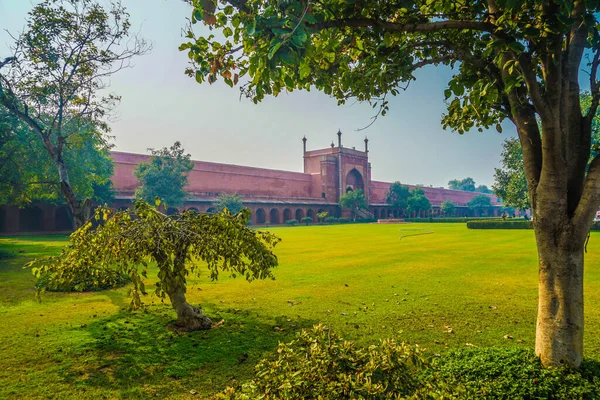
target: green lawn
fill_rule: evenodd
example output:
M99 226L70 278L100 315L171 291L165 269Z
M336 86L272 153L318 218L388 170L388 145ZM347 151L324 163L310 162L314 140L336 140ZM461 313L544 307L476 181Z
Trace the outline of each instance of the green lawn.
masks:
M250 377L253 365L280 342L290 340L298 329L323 321L345 337L366 345L386 336L417 343L434 354L466 346L534 346L537 285L536 251L532 231L467 230L464 224L429 224L377 225L373 224L269 228L284 240L276 249L281 264L274 272L276 280L251 282L223 277L218 283L210 282L206 276L194 281L188 290L190 303L199 303L216 320L225 319L225 324L211 331L179 334L164 327L175 319L172 310L153 296L146 297L147 310L128 313L127 288L94 293L74 294L50 293L43 296L41 304L36 301L32 273L20 268L29 258L58 252L66 241L66 237L25 237L0 239L0 250L13 252L17 257L0 261L0 398L195 398L221 390L227 385ZM586 266L586 357L600 358L600 234L594 231L589 244Z

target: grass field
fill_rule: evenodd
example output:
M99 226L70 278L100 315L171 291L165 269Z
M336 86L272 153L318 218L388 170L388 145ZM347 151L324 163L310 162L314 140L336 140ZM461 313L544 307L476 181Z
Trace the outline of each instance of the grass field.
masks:
M48 293L37 303L31 273L20 268L30 258L58 252L66 241L66 237L34 237L0 238L0 250L12 252L18 257L0 260L0 398L198 398L218 391L234 382L250 378L253 365L282 341L290 340L296 331L322 321L347 338L366 345L386 336L417 343L434 354L466 346L533 346L537 300L536 250L532 231L469 230L458 224L350 225L268 228L284 240L276 249L280 261L275 280L250 282L223 276L219 282L210 282L206 276L192 281L187 293L190 303L200 304L213 319L226 321L221 327L207 332L179 334L164 327L174 320L173 310L152 296L146 296L147 310L128 313L127 288L102 292L78 294ZM586 264L586 357L600 358L600 233L594 232L589 243Z

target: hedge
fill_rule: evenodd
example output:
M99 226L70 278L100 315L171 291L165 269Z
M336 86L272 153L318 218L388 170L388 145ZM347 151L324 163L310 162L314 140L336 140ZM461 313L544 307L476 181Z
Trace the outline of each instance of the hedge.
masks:
M467 222L467 228L472 229L533 229L533 225L532 221L528 220L507 220L505 221L473 221ZM592 231L600 231L600 222L596 221L592 225L590 229Z
M472 221L502 221L504 220L500 217L442 217L438 218L402 218L406 222L417 222L430 223L428 222L437 223L462 223Z
M521 220L510 220L502 221L504 220L494 221L484 221L480 220L476 221L471 221L467 222L467 228L472 229L532 229L533 227L532 221L523 219Z

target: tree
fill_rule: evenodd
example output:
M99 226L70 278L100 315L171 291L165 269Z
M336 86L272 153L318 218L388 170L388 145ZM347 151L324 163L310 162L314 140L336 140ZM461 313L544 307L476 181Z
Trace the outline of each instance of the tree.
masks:
M56 204L63 204L65 200L61 190L57 169L37 135L30 127L8 112L4 106L0 105L0 204L13 204L24 206L34 201L43 201ZM87 198L100 203L111 202L115 194L110 179L113 173L113 163L109 151L110 146L103 137L93 132L82 130L71 135L69 146L64 149L64 161L70 173L70 183L77 198L81 201Z
M351 209L352 220L356 221L356 217L359 209L367 209L368 205L364 194L361 188L356 190L351 191L340 197L339 203L341 207Z
M480 185L476 187L475 192L484 193L490 194L494 192L493 191L489 189L486 185Z
M313 220L311 217L303 217L301 220L301 222L305 223L306 227L307 226L314 221Z
M184 189L188 183L187 174L192 170L193 166L190 154L186 154L179 141L177 141L169 148L164 148L158 150L152 149L148 149L152 155L148 162L141 162L136 168L134 174L140 183L140 187L136 191L136 197L144 200L151 203L157 197L161 199L168 207L177 207L183 204L187 196L187 192Z
M425 193L423 189L417 187L412 190L409 198L408 199L407 211L410 213L414 212L418 216L421 211L427 211L431 209L431 204L429 200L425 195Z
M496 195L501 198L505 206L513 207L519 209L525 210L530 208L528 190L524 167L522 149L518 138L511 138L505 140L503 144L503 150L501 154L501 160L502 168L495 168L493 189Z
M316 215L319 222L324 222L325 220L328 216L328 212L324 211L322 212L316 214L318 215Z
M69 244L63 250L59 256L37 259L28 264L37 276L46 275L50 276L49 288L74 281L86 271L93 268L111 270L129 275L133 283L132 296L132 308L142 306L141 295L147 294L143 278L147 278L148 260L155 261L159 271L155 294L162 299L168 297L177 315L176 327L185 331L208 329L212 328L212 321L197 307L190 305L185 298L187 277L190 273L200 275L200 266L196 260L202 260L206 265L213 281L218 280L220 272L228 272L233 278L240 274L248 280L273 278L271 269L279 264L271 249L281 240L268 232L256 231L245 226L250 216L250 211L246 209L235 215L226 212L212 215L200 214L190 210L170 216L161 213L154 207L142 200L136 200L133 216L129 211L120 211L113 215L110 208L98 208L94 216L100 225L94 229L90 221L71 235Z
M235 214L242 210L244 207L243 203L242 196L234 193L234 194L229 195L225 193L221 193L217 198L217 200L213 205L218 212L223 212L226 208L230 213Z
M482 211L487 208L491 207L491 201L490 197L484 194L480 194L482 195L477 195L472 198L467 204L468 207L473 210L478 210Z
M600 38L597 14L600 10L599 1L472 0L466 7L463 2L411 0L400 2L364 1L360 3L325 0L316 3L294 0L268 3L257 1L220 0L218 10L211 1L193 0L192 24L202 19L223 36L196 37L191 27L188 33L189 41L179 48L188 51L192 65L185 71L199 82L214 82L221 77L228 85L241 84L242 92L255 102L284 91L315 88L338 99L341 104L352 98L373 103L384 116L389 110L387 96L399 94L414 77L413 72L427 65L447 65L455 68L444 94L449 109L442 119L443 127L463 133L475 127L480 131L494 126L501 133L503 120L511 121L516 128L522 148L539 258L539 297L536 331L536 352L545 366L558 365L580 366L583 354L583 286L584 246L594 215L600 204L600 157L595 156L588 169L587 164L591 154L591 125L600 101L598 70L600 63ZM583 113L580 103L580 85L587 78L592 99L589 110Z
M440 208L444 215L449 216L455 213L456 207L454 203L452 201L446 200L447 201L443 201Z
M468 177L466 179L460 180L455 179L448 182L448 185L449 189L456 190L460 190L474 192L476 191L475 181L472 178Z
M408 199L410 195L410 191L408 186L403 186L399 181L395 181L390 187L386 193L386 203L393 207L398 208L403 210L407 208L408 204Z
M113 95L100 98L97 93L106 87L110 76L127 65L132 57L145 53L150 48L145 42L134 37L132 42L129 32L130 24L127 12L120 4L114 3L108 11L90 0L45 0L30 10L25 31L15 39L12 56L0 61L0 104L29 127L37 136L36 140L41 142L57 170L61 192L72 212L77 227L82 225L90 211L90 201L79 199L73 187L65 153L72 144L73 134L84 131L94 135L101 135L110 129L103 119L119 99Z

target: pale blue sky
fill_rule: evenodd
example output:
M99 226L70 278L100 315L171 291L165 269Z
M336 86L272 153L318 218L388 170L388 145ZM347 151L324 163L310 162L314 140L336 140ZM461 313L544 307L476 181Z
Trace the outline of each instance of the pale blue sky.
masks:
M494 167L498 167L502 141L516 132L511 123L504 123L504 134L499 134L494 130L481 133L474 131L463 136L441 128L440 119L444 110L443 91L452 72L448 69L431 67L417 72L417 82L412 82L409 89L390 101L390 112L365 131L355 131L370 122L374 110L368 104L350 104L338 107L336 101L317 91L285 93L276 98L269 98L257 105L246 99L239 100L239 91L220 82L200 85L182 73L187 65L187 56L176 49L182 41L181 31L189 14L189 7L179 0L121 0L129 11L135 29L154 44L152 53L134 61L135 66L114 76L109 90L123 97L116 114L116 120L111 124L117 150L144 153L148 147L164 147L179 139L194 159L295 171L302 170L302 136L307 135L309 149L326 147L335 139L338 128L343 131L343 145L362 149L364 136L368 136L373 179L446 187L448 180L470 176L479 184L492 185ZM32 4L31 0L0 0L0 27L16 33L23 28L26 15ZM0 31L0 58L9 55L10 36Z

